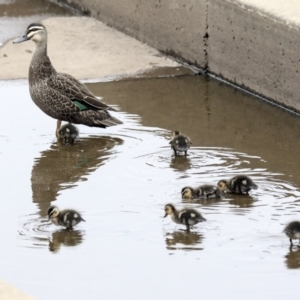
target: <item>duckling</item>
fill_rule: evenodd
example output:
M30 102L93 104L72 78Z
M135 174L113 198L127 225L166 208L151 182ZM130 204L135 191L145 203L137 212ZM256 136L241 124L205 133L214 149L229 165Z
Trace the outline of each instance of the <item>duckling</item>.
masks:
M78 128L69 122L61 127L61 122L59 119L57 122L57 126L56 135L58 139L62 139L65 145L66 144L73 144L79 134Z
M188 137L187 137L183 135L178 131L174 131L172 136L172 140L169 142L171 145L171 147L174 151L176 157L178 152L184 152L185 154L185 158L187 155L187 151L190 147L191 143L192 144Z
M237 194L242 194L247 195L251 189L255 189L259 188L257 186L248 176L244 175L237 175L228 180L220 180L218 183L218 187L224 192L232 193Z
M85 221L77 211L69 209L61 211L55 206L51 206L48 210L49 221L50 220L51 220L53 224L63 226L67 228L68 229L73 229L73 227L82 221L86 222Z
M192 209L186 208L183 209L178 211L173 204L167 204L164 209L165 213L164 218L170 215L172 220L176 223L186 225L186 229L188 233L190 230L190 226L192 226L200 222L206 221L207 220L203 217L202 217L201 213L196 210Z
M292 239L299 239L299 246L300 244L300 222L298 221L292 221L285 227L283 232L289 237L290 241L290 245L293 246Z
M196 188L189 187L185 187L181 190L182 198L185 199L205 198L216 198L218 197L223 198L223 191L218 188L217 186L211 185L202 185Z

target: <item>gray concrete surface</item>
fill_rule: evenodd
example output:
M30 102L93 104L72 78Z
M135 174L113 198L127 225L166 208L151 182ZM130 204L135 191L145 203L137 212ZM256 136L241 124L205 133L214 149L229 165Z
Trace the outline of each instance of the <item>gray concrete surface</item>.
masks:
M48 32L48 54L54 66L58 72L62 72L69 73L79 79L116 78L136 75L162 67L172 68L181 67L181 65L175 61L166 57L154 48L102 23L94 18L82 17L54 17L43 20ZM35 47L34 43L31 40L20 44L14 44L9 40L4 46L0 48L0 62L1 68L0 79L8 79L27 78L28 74L29 66ZM25 27L20 33L19 36L23 35L26 29Z
M187 1L177 0L170 0L166 1L158 0L153 1L145 0L113 0L109 1L105 0L63 0L74 5L83 11L85 11L94 17L160 50L182 58L205 69L205 54L203 50L203 39L206 29L206 0L191 0Z
M300 79L299 69L300 37L300 33L298 29L288 24L284 20L280 20L278 16L272 16L263 11L236 2L230 1L209 0L208 21L209 25L208 30L209 37L208 50L208 63L210 71L246 89L254 92L285 105L300 110L299 93L298 91Z
M156 48L181 57L185 60L194 64L241 87L284 105L300 111L298 92L299 79L300 21L299 14L300 4L298 0L185 0L173 0L167 1L155 0L151 1L143 0L109 0L64 0L108 24L141 40Z

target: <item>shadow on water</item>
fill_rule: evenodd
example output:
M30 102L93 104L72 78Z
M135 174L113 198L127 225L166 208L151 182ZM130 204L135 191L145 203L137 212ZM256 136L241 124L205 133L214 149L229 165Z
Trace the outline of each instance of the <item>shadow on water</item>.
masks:
M87 176L96 170L108 160L112 158L113 149L116 145L120 145L124 142L120 138L100 136L102 137L90 137L81 139L73 145L67 146L60 143L53 143L48 150L42 151L40 157L36 159L32 171L31 176L32 198L34 203L38 204L40 211L40 215L43 217L47 215L47 211L51 203L56 200L61 191L75 187L78 182L87 180Z

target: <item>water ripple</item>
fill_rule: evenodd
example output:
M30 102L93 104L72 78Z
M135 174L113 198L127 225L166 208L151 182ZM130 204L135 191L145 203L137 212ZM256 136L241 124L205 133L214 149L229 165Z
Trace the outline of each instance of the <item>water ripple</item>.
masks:
M58 227L56 227L47 220L46 219L42 219L36 214L32 214L34 215L23 216L19 223L19 228L18 232L22 242L23 247L40 249L43 248L48 248L52 252L56 253L60 250L61 246L75 246L83 242L84 231L78 230L73 230L61 229L57 230Z

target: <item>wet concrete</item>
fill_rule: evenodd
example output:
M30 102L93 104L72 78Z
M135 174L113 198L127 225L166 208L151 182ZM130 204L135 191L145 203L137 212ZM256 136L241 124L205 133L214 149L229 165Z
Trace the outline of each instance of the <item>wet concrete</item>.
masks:
M211 299L230 298L250 299L250 292L254 289L266 299L287 297L295 293L294 288L282 289L282 284L296 285L297 276L293 273L300 270L298 248L289 249L289 240L281 233L285 223L296 218L299 213L300 185L300 172L296 166L299 118L202 76L182 76L173 78L139 79L87 84L94 93L103 97L105 102L119 109L114 115L121 119L125 124L104 130L80 126L80 139L72 146L57 144L54 135L56 123L41 112L31 101L26 82L10 81L0 82L0 94L5 95L7 112L1 120L2 136L1 164L4 171L2 196L6 203L0 219L3 243L0 254L5 262L0 272L2 278L39 299L53 299L59 288L61 298L83 299L88 292L90 300L109 294L111 298L140 299L140 293L146 293L143 299L181 299L183 293L191 297L198 292L201 281L201 294ZM182 201L180 191L183 186L214 182L240 173L250 175L260 188L246 196L226 196L225 200ZM196 226L189 235L169 219L163 219L163 206L170 201L178 207L185 205L199 209L208 221ZM87 222L79 224L73 232L68 232L49 223L46 217L46 210L50 204L78 209ZM170 130L179 129L191 137L193 145L187 158L174 156L169 146ZM232 286L232 278L239 278L239 285ZM221 289L212 289L217 281Z

